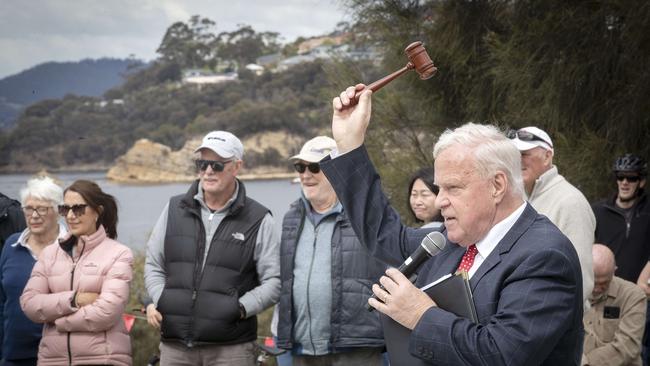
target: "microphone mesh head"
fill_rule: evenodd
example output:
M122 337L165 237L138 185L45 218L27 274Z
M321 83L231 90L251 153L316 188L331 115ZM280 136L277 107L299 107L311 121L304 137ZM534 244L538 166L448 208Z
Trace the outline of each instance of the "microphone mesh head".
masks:
M443 234L439 232L435 231L426 235L424 239L422 240L421 245L422 246L433 256L437 254L445 248L446 244L446 240Z

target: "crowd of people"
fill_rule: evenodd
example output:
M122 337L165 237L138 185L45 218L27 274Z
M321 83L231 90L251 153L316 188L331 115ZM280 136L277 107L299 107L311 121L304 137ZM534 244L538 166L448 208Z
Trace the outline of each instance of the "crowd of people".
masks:
M418 228L407 227L382 190L380 179L363 145L370 118L372 95L362 85L348 88L333 100L332 137L318 136L306 142L298 154L289 158L300 179L301 192L283 218L274 217L270 210L247 195L245 184L237 178L244 161L244 148L237 136L225 131L210 131L195 150L197 177L185 193L169 198L147 242L144 273L147 322L160 331L160 365L255 365L257 349L257 314L275 305L273 332L278 345L290 356L278 360L280 365L381 365L387 363L380 313L411 330L409 353L427 363L445 365L647 365L646 315L650 293L650 210L644 190L648 168L644 159L629 153L615 160L612 172L618 189L611 199L590 205L584 195L564 178L553 163L554 147L550 134L534 126L504 133L494 126L469 123L443 133L433 148L434 166L415 171L407 187L408 206ZM0 365L132 365L131 344L123 318L133 274L132 250L117 242L117 201L93 182L79 179L64 189L50 177L34 177L20 191L20 203L0 195L0 220L3 245L0 260ZM420 287L455 271L469 278L478 324L440 308ZM397 269L432 231L442 231L449 243L420 268L414 284ZM281 232L274 224L282 219Z

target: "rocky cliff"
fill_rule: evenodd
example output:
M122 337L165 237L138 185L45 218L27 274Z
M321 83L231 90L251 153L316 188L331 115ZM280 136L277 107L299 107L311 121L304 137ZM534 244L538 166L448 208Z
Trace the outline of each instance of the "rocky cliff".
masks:
M200 145L201 137L196 137L187 141L181 150L173 151L167 146L144 139L138 140L128 152L117 159L115 164L107 173L107 178L115 181L135 183L180 182L190 181L196 178L193 161L195 158L194 149ZM296 154L305 139L300 137L282 132L268 132L253 135L241 141L245 146L244 165L238 176L242 179L264 179L291 178L295 177L295 173L290 170L290 165L287 159L290 155ZM279 156L275 164L256 164L249 167L247 161L247 156L260 156L269 152L273 152L274 156Z

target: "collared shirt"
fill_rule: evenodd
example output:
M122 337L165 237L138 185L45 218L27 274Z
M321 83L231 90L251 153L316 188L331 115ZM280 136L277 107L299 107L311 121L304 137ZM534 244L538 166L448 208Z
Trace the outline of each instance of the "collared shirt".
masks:
M235 181L236 186L232 195L221 209L214 211L207 206L204 197L204 192L200 183L199 185L197 194L193 198L201 205L201 215L205 228L205 246L202 269L205 265L211 244L212 238L221 222L228 213L230 208L237 197L239 190L239 182Z
M522 214L526 206L525 202L507 217L492 227L486 236L475 245L478 251L473 264L468 273L470 279L476 271L497 245L511 229Z
M15 247L19 245L27 249L31 256L36 260L38 260L38 258L33 251L31 247L28 242L29 237L31 234L29 228L25 228L17 240L12 246ZM67 230L65 226L59 222L58 224L59 226L58 235L56 239L50 244L58 243L58 239L63 238L67 234Z
M642 366L641 353L641 341L643 337L646 315L646 297L644 292L633 283L614 276L606 293L594 302L590 310L585 313L583 318L585 333L582 364L596 366L607 365Z

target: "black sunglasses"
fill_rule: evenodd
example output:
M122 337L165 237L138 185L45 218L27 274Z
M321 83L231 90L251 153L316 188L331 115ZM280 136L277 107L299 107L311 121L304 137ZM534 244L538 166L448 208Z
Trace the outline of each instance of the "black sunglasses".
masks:
M293 165L295 170L299 173L304 173L307 168L312 174L316 174L320 172L320 167L318 163L312 163L308 164L300 163L296 163Z
M640 181L641 177L639 176L630 176L616 175L616 177L617 181L621 181L626 180L631 183L635 183L639 181Z
M512 139L517 138L522 141L540 141L544 142L548 144L545 140L527 131L515 130L510 130L507 134L508 139Z
M224 170L226 164L232 161L233 160L229 160L224 162L220 161L210 160L197 159L196 161L195 159L195 165L198 170L203 171L207 170L208 165L209 166L213 169L212 170L216 172L220 172Z
M76 204L71 206L69 205L59 205L58 208L58 212L61 216L66 217L71 209L75 217L79 217L85 214L85 208L89 205L85 204Z

